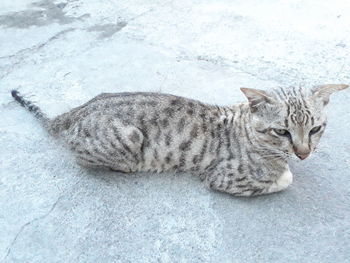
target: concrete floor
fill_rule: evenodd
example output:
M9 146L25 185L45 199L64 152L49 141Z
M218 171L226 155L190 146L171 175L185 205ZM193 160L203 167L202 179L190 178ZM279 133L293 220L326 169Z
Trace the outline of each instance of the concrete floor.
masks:
M350 90L333 96L329 108L329 123L318 152L305 161L290 164L295 177L293 185L283 193L253 198L236 198L208 190L198 179L186 174L139 174L125 175L109 172L94 172L80 168L60 145L49 137L35 119L11 100L10 90L16 88L36 102L51 116L62 113L102 92L135 91L155 91L175 94L222 105L232 104L245 100L238 87L267 88L274 86L311 85L327 83L350 83L350 1L339 1L182 0L168 1L152 0L104 1L63 0L59 1L1 0L0 8L0 262L258 262L350 262Z

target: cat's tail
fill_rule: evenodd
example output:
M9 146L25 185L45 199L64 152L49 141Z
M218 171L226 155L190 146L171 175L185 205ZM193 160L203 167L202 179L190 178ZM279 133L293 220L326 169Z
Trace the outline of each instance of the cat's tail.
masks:
M46 115L46 114L41 111L41 109L30 101L26 99L22 96L20 94L17 90L12 90L11 93L12 97L22 106L28 110L29 112L33 113L36 118L43 124L45 128L48 128L50 120L49 119Z

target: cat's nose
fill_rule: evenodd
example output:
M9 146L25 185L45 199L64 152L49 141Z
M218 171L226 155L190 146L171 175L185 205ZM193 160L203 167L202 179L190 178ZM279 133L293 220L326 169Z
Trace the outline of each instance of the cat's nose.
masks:
M310 154L311 152L312 151L307 148L309 147L298 146L300 147L293 147L294 149L294 151L297 157L302 160L306 159Z

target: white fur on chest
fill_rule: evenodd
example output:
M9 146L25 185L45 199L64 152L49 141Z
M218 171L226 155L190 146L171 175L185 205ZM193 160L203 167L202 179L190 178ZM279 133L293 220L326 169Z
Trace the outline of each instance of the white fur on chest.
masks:
M289 169L289 168L287 165L287 170L278 178L277 179L270 187L268 191L269 193L276 192L286 189L293 181L293 175Z

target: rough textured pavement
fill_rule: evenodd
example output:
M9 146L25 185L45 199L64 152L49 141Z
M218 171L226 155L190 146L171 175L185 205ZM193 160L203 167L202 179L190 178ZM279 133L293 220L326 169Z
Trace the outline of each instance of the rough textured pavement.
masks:
M64 0L58 1L2 0L0 4L0 262L308 262L350 262L350 90L334 95L329 106L329 123L318 152L305 161L290 164L295 177L293 185L283 193L253 198L237 198L207 190L198 179L186 174L139 174L125 175L109 172L94 172L78 167L67 152L56 142L49 137L32 116L11 100L10 90L15 88L35 101L52 117L84 102L102 92L137 91L153 91L176 94L216 104L227 105L245 100L238 87L268 88L273 86L312 85L326 83L350 83L350 1L342 1L178 0L169 1L153 0L102 1Z

